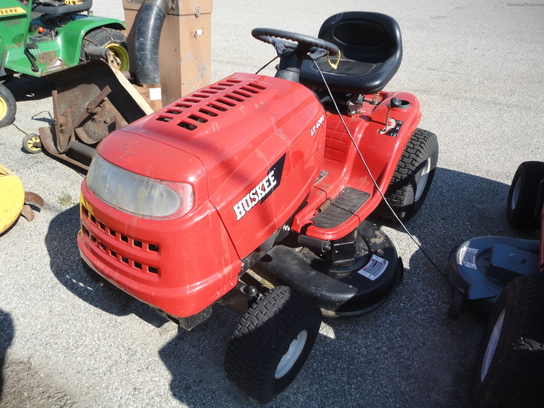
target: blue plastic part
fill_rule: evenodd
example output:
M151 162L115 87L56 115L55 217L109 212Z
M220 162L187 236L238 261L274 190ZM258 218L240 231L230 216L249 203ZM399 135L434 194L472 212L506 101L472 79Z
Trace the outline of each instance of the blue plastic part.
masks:
M476 238L466 241L453 250L450 256L446 272L450 281L464 296L466 300L474 301L485 313L490 313L500 294L508 282L522 274L535 274L539 272L538 265L540 244L539 240L529 240L501 237L494 237L490 236Z

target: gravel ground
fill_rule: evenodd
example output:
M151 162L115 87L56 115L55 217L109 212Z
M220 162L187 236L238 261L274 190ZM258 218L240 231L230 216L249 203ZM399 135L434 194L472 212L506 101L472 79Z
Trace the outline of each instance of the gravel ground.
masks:
M37 79L21 79L7 84L18 100L18 117L13 125L0 130L0 161L20 177L27 191L39 193L47 203L32 222L22 219L0 238L0 407L248 407L256 405L226 379L222 366L227 340L238 318L222 307L215 307L211 318L191 332L183 331L128 296L101 289L88 279L80 266L77 246L79 186L84 176L78 171L43 154L27 155L20 150L23 136L49 124L52 115L51 84ZM509 183L518 164L527 160L543 160L544 118L541 105L544 92L544 2L519 3L495 0L414 2L393 0L365 5L351 0L299 2L287 1L215 0L212 17L212 81L236 71L253 72L273 56L273 48L251 38L249 30L260 25L316 35L322 20L337 12L363 9L386 13L399 20L404 40L404 63L387 88L414 93L420 98L423 112L422 127L438 134L441 152L435 182L421 211L407 226L440 268L454 245L478 235L517 235L505 223L504 210ZM291 386L267 407L465 407L473 359L486 317L469 310L457 322L446 319L451 289L405 232L384 226L384 231L393 239L405 265L405 280L391 298L380 310L358 318L325 320L310 358ZM123 18L122 1L94 0L94 14Z

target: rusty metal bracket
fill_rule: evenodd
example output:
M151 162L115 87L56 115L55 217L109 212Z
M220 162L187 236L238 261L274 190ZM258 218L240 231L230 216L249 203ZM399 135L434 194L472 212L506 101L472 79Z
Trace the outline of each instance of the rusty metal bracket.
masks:
M72 145L77 142L94 147L111 132L120 128L135 120L153 112L150 105L124 76L121 72L110 66L103 60L96 59L48 76L47 78L54 81L57 89L52 92L54 120L51 126L39 129L41 142L46 151L53 155L84 168L88 167L78 159L70 158L69 152Z

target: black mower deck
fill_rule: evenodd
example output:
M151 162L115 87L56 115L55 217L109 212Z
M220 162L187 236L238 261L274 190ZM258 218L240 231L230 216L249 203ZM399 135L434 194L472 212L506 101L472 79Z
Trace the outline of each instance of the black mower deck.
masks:
M332 266L306 248L294 248L281 245L275 247L259 262L252 268L261 274L272 274L286 284L310 297L321 309L325 316L348 316L368 313L382 305L393 292L403 278L403 266L402 261L390 239L375 225L368 221L364 221L358 228L359 235L362 239L364 251L350 266Z

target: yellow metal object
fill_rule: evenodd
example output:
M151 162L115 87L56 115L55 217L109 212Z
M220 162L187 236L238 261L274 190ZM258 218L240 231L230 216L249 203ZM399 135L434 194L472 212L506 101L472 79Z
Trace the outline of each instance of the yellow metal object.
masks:
M114 64L109 63L121 71L128 71L130 67L130 61L128 51L122 46L113 42L105 47L110 50L113 54Z
M25 195L22 183L19 178L4 166L0 164L0 233L2 233L10 227L18 218L24 206Z
M8 111L8 106L6 101L1 97L0 98L0 119L5 117L7 115Z
M327 59L330 66L335 70L337 69L340 62L341 57L341 53L339 49L338 54L336 60L336 61L334 64L330 59L330 54L327 55Z

